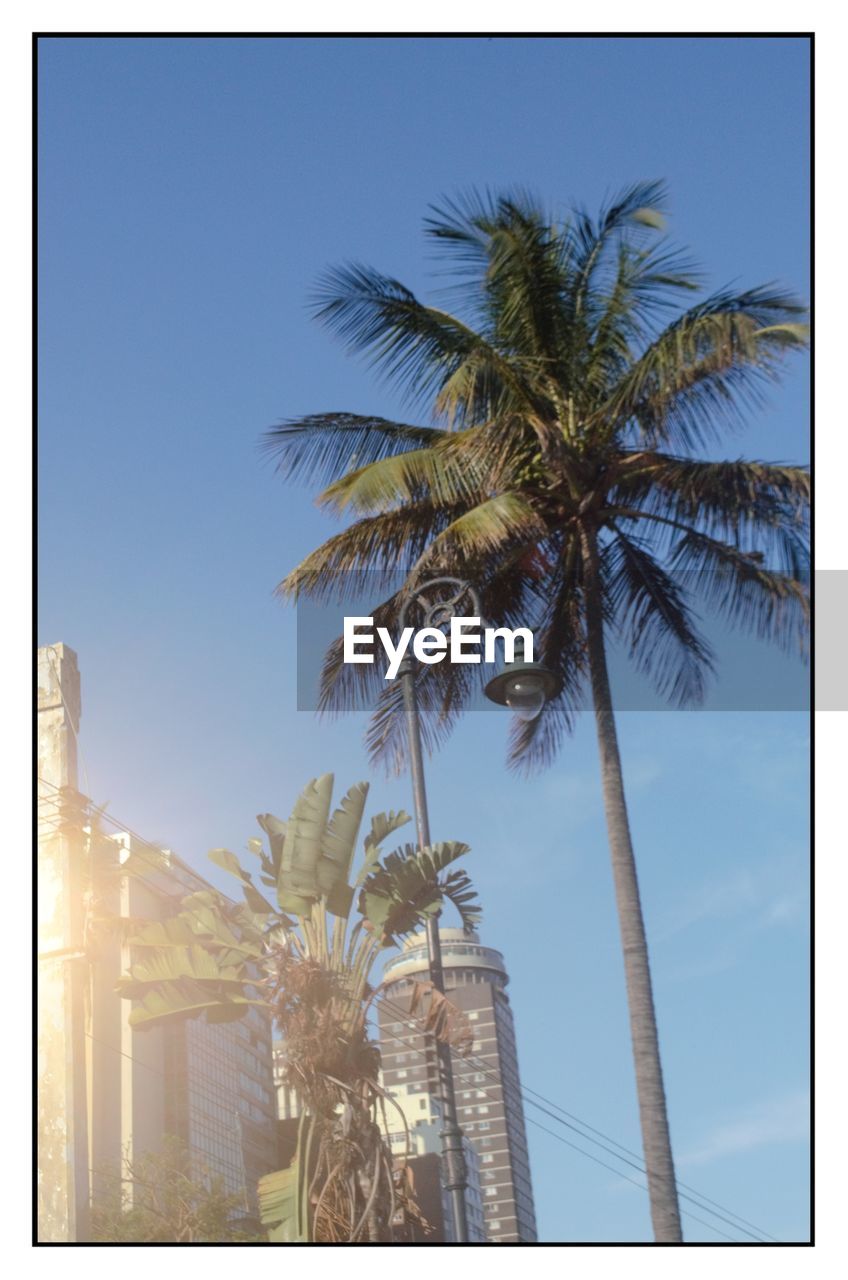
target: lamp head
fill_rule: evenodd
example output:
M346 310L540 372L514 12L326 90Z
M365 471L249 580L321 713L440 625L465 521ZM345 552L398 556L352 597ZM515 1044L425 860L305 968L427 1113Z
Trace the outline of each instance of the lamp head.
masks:
M532 721L540 714L545 704L557 695L562 689L562 680L560 676L539 663L516 662L508 665L485 686L485 696L497 704L508 706L521 720Z

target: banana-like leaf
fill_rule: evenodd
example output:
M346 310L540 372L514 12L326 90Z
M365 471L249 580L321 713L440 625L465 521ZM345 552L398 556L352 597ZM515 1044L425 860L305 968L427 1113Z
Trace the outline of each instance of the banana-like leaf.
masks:
M405 811L401 811L377 814L371 819L371 829L365 838L366 851L382 845L389 835L412 820Z
M382 893L369 893L363 890L360 900L360 910L365 917L377 930L382 932L389 915L396 905L392 898Z
M149 947L153 948L182 947L196 943L197 935L183 914L160 921L154 921L147 923L132 936L133 947Z
M211 861L234 876L241 882L243 894L251 911L260 916L266 916L274 914L274 908L254 885L251 875L243 869L237 856L229 850L222 848L217 848L209 851L208 856Z
M237 856L226 848L216 848L208 851L208 856L211 861L243 882L248 882L251 878L248 873L244 871Z
M279 909L300 917L309 915L315 902L323 897L328 912L345 919L349 916L356 890L361 887L380 855L381 842L392 832L410 820L404 811L375 815L365 839L365 859L353 886L348 881L357 838L369 789L367 783L358 783L347 792L328 822L334 777L329 773L312 781L299 796L289 822L285 824L270 814L259 815L258 820L271 843L271 859L263 857L263 882L275 886ZM258 903L250 896L243 869L233 853L218 850L209 856L241 879L250 906L258 912Z
M326 896L326 908L333 915L347 919L353 903L354 893L354 888L342 880L330 889Z
M317 866L329 814L332 795L333 775L327 774L313 780L300 794L288 823L282 854L278 884L280 892L309 900L317 898L320 892L317 883Z
M296 1161L286 1169L264 1175L259 1179L258 1188L261 1222L267 1227L269 1243L302 1243L306 1241L298 1230L298 1197L299 1167Z
M271 813L257 815L257 821L268 837L271 854L270 860L264 854L260 854L264 874L268 877L265 882L273 886L277 890L279 902L279 881L282 856L286 835L286 824ZM282 910L286 908L280 903Z
M243 886L243 893L247 904L249 908L256 916L263 917L276 914L276 910L252 883Z
M248 907L229 904L222 896L208 890L188 895L183 901L183 909L175 918L148 923L130 940L134 956L129 975L119 981L118 990L123 998L140 1001L129 1016L131 1025L147 1029L182 1017L195 1018L205 1014L208 1021L223 1021L241 1017L249 1005L267 1003L256 997L252 967L263 955L262 933Z
M207 946L224 948L241 953L246 957L259 958L263 951L261 932L249 926L249 922L243 917L236 916L239 926L238 935L231 929L226 918L226 905L221 896L204 891L190 895L183 900L181 918L185 919L197 937ZM230 911L236 915L231 906Z
M468 846L460 842L442 842L420 850L408 845L402 850L388 855L382 864L376 864L364 882L359 903L361 912L381 936L384 945L389 945L396 938L412 931L419 926L423 917L432 916L441 908L445 897L449 898L459 910L466 928L471 927L479 917L479 912L474 904L476 897L464 872L454 872L445 877L440 876L443 870L468 851Z
M288 912L296 916L309 916L315 899L303 897L290 892L278 889L277 895L281 910Z
M321 892L330 896L336 887L347 882L369 788L367 782L360 782L348 790L332 817L323 836L320 858L317 867L317 882Z
M189 947L173 947L161 950L151 950L131 967L131 979L136 984L154 984L164 981L178 980L186 977L198 982L210 982L218 984L232 984L241 989L246 979L245 965L239 964L224 967L219 963L218 958L200 946L194 945Z
M354 882L354 887L358 889L362 886L374 868L380 856L383 841L396 830L410 821L410 817L404 810L396 812L391 810L388 814L382 813L374 816L371 821L371 829L365 838L365 856L363 864Z
M287 1168L262 1176L258 1181L259 1217L268 1230L269 1243L305 1243L310 1241L310 1212L307 1195L308 1168L312 1166L308 1156L311 1120L304 1113L299 1120L297 1146L292 1160Z
M209 1011L213 1013L213 1020L220 1021L226 1017L239 1018L253 1005L267 1007L267 1002L235 992L227 993L208 988L189 979L182 979L177 982L164 982L148 990L141 1001L132 1011L129 1018L129 1025L142 1029L148 1029L184 1018L196 1018Z
M224 1003L212 1006L206 1009L204 1017L205 1022L209 1024L222 1024L237 1021L245 1016L245 1004L240 1002ZM247 1002L261 1007L268 1007L264 1001Z

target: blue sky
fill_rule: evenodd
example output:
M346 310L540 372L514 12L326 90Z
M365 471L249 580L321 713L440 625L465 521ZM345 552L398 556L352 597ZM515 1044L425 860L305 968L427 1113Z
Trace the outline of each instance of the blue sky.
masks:
M807 44L796 39L448 39L43 40L41 47L40 642L65 641L78 651L83 679L83 786L119 818L203 868L209 846L242 847L260 810L286 814L298 790L314 774L334 769L341 785L369 775L359 717L328 724L295 709L295 617L271 598L275 583L333 528L302 489L284 488L257 452L259 433L278 419L334 408L401 416L400 399L309 319L308 295L325 265L358 258L426 293L434 284L420 225L430 202L473 185L529 184L555 209L576 200L595 207L610 191L642 176L668 179L673 238L693 248L713 286L780 280L807 296ZM807 717L796 712L625 713L619 724L652 954L674 1146L682 1179L782 1240L806 1239L807 939ZM620 957L591 723L584 716L554 769L527 783L504 769L507 721L472 714L428 770L434 834L467 840L486 913L483 937L508 957L524 1082L635 1151L639 1141ZM541 1238L548 1240L642 1241L651 1238L645 1195L530 1125L529 1134ZM808 461L808 370L801 360L725 455ZM405 783L374 778L373 809L410 805ZM720 1238L697 1223L687 1223L688 1240Z

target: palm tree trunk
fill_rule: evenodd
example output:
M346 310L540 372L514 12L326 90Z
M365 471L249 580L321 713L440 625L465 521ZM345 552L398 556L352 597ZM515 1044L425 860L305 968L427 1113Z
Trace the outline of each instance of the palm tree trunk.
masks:
M620 756L605 652L598 544L594 528L581 528L587 631L587 644L602 777L602 787L622 943L643 1147L655 1241L659 1243L678 1243L683 1241L659 1048L646 937L624 791Z

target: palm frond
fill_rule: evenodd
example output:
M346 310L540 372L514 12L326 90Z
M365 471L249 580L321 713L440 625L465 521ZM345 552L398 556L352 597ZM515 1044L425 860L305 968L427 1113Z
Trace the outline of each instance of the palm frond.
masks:
M284 480L313 482L325 487L352 470L397 454L430 447L445 435L439 429L396 422L370 415L337 412L311 415L282 422L267 431L260 447L276 461L276 470Z
M412 567L437 535L466 510L464 502L440 507L428 499L403 506L397 510L363 518L328 540L309 555L275 588L278 595L295 601L304 598L326 601L356 600L366 592L373 597L398 588L399 580L407 569Z
M650 678L661 695L678 706L700 704L705 694L705 677L713 671L713 659L709 645L698 632L681 586L636 539L627 537L619 529L604 550L602 561L604 585L611 609L628 644L629 656L636 668Z
M665 227L662 211L667 199L666 185L661 180L638 181L620 192L601 210L597 223L583 207L576 210L572 233L576 247L574 258L574 281L572 315L578 317L584 312L593 277L602 262L605 251L616 236L626 230L647 229L655 232Z
M462 715L473 703L481 688L480 666L456 665L444 661L438 664L423 667L417 674L416 683L422 742L425 753L433 755L445 744ZM400 680L384 681L378 689L371 704L373 708L366 732L365 741L371 764L384 770L387 776L401 776L408 766L408 747L402 688Z
M612 505L634 503L646 514L669 517L748 550L761 551L771 565L798 578L809 568L808 523L810 476L807 468L740 459L732 461L702 461L653 452L622 455L618 465L620 473L610 496Z
M561 677L562 688L558 697L546 703L538 717L530 722L513 717L510 728L507 764L515 771L528 774L541 767L547 767L557 755L564 737L572 731L576 715L584 703L588 671L582 593L582 564L578 551L576 538L573 534L553 542L545 551L552 567L536 582L536 596L542 606L534 623L538 660ZM530 610L524 616L534 616Z
M522 546L529 549L545 535L546 525L526 497L517 492L506 492L497 495L471 508L450 523L430 544L422 561L422 568L439 562L439 556L446 555L449 562L466 561L493 553L502 554L511 548Z
M373 462L342 477L329 486L317 499L319 505L336 512L349 510L358 514L370 514L388 511L402 504L414 503L428 499L440 506L478 500L481 493L480 481L473 468L450 452L433 448L423 448Z
M465 417L486 419L509 403L532 404L532 398L515 362L455 316L420 303L413 293L399 283L366 266L348 266L329 271L319 286L317 316L353 350L370 352L372 363L379 365L393 382L413 400L437 394L447 380L472 354L486 367L486 380L477 384L478 401L466 407Z
M569 287L568 261L559 238L541 211L526 200L505 197L500 203L498 215L489 232L489 263L486 278L486 288L493 325L499 344L508 350L521 352L544 362L552 373L562 362L566 317L563 306Z
M673 567L689 574L688 580L709 606L731 623L777 645L785 651L805 656L809 623L809 585L802 579L765 568L761 554L748 552L690 529L678 539L671 558Z
M494 193L487 188L482 191L473 188L430 206L431 213L425 220L425 234L451 255L451 265L447 271L464 279L470 303L479 306L481 288L484 292L491 278L494 242L501 231L519 226L549 228L552 233L549 243L556 244L558 237L536 196L528 190L520 187L514 187L506 191ZM480 319L486 314L484 305ZM561 270L566 268L562 259Z
M610 389L632 364L635 352L651 337L649 329L655 318L674 304L681 291L698 289L700 278L689 256L668 247L665 241L649 250L638 250L625 240L620 240L615 277L609 288L596 291L590 304L587 343L589 348L584 376L586 398L589 406Z
M789 350L804 346L807 332L797 321L806 309L793 295L767 286L737 294L727 290L718 292L681 315L659 335L625 373L592 418L592 429L603 429L602 424L614 424L619 432L632 421L640 441L651 448L665 443L689 449L716 435L722 427L739 425L741 410L756 397L765 380L778 376L780 358Z

